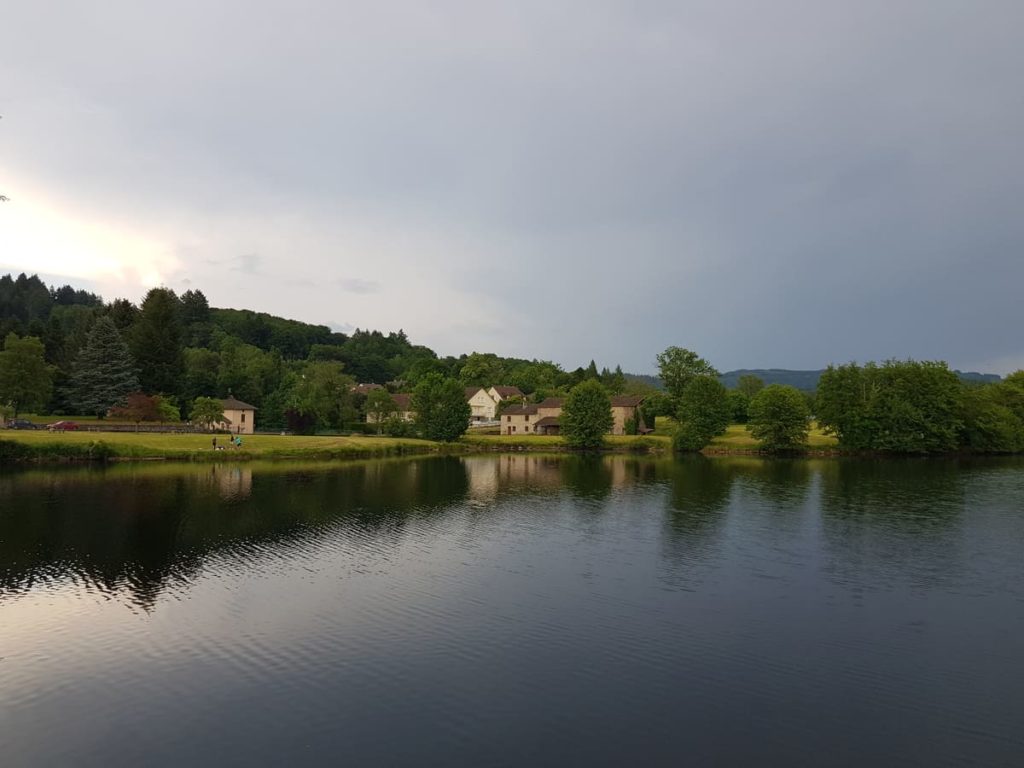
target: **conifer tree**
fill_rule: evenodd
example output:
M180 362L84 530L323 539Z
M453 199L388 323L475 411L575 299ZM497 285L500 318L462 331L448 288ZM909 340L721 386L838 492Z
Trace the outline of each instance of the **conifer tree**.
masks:
M113 407L125 405L128 395L139 390L139 383L133 359L127 346L110 317L104 316L96 320L85 344L76 359L72 380L74 408L84 414L103 415Z
M130 347L139 369L139 377L142 390L151 393L178 394L182 378L183 356L180 321L180 307L178 298L172 290L165 288L154 288L148 292L141 306L141 313L132 330Z

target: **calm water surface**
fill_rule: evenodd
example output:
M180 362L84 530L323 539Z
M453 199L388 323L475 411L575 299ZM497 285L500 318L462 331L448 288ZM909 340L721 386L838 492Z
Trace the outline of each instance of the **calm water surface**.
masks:
M820 461L584 459L514 455L323 466L146 466L0 472L0 760L6 766L37 765L958 765L1024 765L1024 461Z

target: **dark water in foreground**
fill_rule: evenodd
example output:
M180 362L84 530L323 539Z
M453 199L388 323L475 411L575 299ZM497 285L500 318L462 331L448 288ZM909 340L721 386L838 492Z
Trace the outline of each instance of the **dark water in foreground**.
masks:
M1024 765L1024 462L669 460L551 458L520 455L324 466L167 466L0 473L0 761L5 765L788 765Z

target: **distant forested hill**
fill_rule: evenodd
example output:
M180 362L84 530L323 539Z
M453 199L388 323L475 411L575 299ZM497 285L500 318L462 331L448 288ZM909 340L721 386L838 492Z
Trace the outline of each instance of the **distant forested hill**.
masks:
M815 391L819 379L824 370L752 369L739 369L722 374L720 380L727 388L735 388L741 375L753 375L762 379L766 385L773 384L781 384L790 385L802 390ZM1000 381L1001 377L994 374L954 371L962 380L983 383L991 383Z
M722 374L719 379L727 388L735 388L741 375L754 375L763 380L765 384L781 384L790 385L802 390L814 391L824 369L816 370L762 369L738 369ZM995 374L954 371L964 381L983 383L992 383L1000 381L1001 377ZM628 380L640 381L662 390L661 380L656 376L639 374L625 374Z

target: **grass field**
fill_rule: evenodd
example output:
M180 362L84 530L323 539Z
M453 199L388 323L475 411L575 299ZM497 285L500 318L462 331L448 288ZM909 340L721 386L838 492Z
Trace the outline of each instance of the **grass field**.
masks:
M711 442L708 448L712 450L758 450L757 442L746 429L745 425L735 424L729 426L725 434L715 437ZM809 431L807 447L814 450L837 448L837 440L833 436L824 434L816 425Z
M212 450L212 436L207 434L117 433L78 432L54 433L39 431L0 430L0 460L46 460L161 459L200 461L303 459L354 459L437 453L458 453L507 450L558 451L567 450L563 438L555 436L512 436L469 434L456 444L443 444L419 439L364 436L310 436L256 435L244 436L242 449ZM659 434L644 436L606 436L606 450L625 452L662 453L672 451L668 427L659 419ZM759 447L743 425L731 425L725 434L715 438L705 451L719 453L756 451ZM836 440L815 428L809 434L808 447L813 450L836 448ZM218 435L218 441L224 444L228 437Z
M364 436L352 437L256 435L244 436L242 449L212 450L212 435L199 434L51 432L5 430L0 432L0 458L65 458L69 459L122 458L137 459L156 458L193 460L366 458L438 452L444 449L440 444L425 440ZM227 441L227 436L217 436L221 445Z

